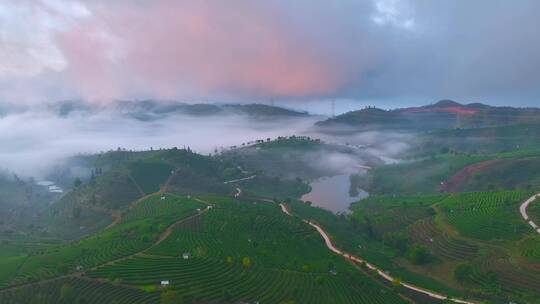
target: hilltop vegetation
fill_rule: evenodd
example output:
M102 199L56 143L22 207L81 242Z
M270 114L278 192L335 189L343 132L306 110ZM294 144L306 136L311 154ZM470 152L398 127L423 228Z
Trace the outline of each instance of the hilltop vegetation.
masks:
M501 126L517 124L536 123L540 122L540 109L534 108L495 107L477 103L464 105L450 100L442 100L434 104L420 107L403 108L392 110L386 110L370 107L346 113L316 124L320 129L329 131L333 129L346 127L348 131L383 130L396 130L401 129L423 132L429 130L463 128L473 128L493 126Z
M285 179L293 179L311 180L326 176L336 175L348 171L357 171L361 169L360 165L382 163L380 159L361 149L348 145L328 143L308 136L292 136L261 140L239 146L220 155L223 159L237 163L245 170L264 172L269 175Z
M367 175L361 176L359 181L360 187L371 193L378 194L398 193L405 194L430 193L438 192L442 183L451 178L453 174L467 166L487 159L486 156L476 156L441 154L431 158L409 161L396 164L385 165L377 167L370 171Z
M425 133L418 135L417 139L402 156L402 161L396 164L390 164L376 167L366 175L359 178L360 186L369 192L379 194L392 193L415 194L419 193L479 191L510 189L531 189L538 185L540 180L540 172L537 168L539 164L540 150L537 131L540 125L536 124L521 124L517 125L483 128L443 130Z
M424 157L439 153L443 151L455 152L465 154L512 154L525 156L529 153L540 150L540 124L517 124L507 126L489 127L466 129L457 129L433 131L420 135L418 145L418 149L412 151L416 157Z
M242 188L246 195L274 197L298 197L310 190L305 184L296 180L284 180L267 177L264 173L242 172L237 164L231 161L194 153L189 149L175 149L142 152L114 151L96 155L80 156L77 164L85 164L87 173L81 184L75 187L47 210L43 216L47 222L52 222L50 231L57 234L62 238L72 239L98 230L106 226L129 207L132 202L145 196L163 190L185 195L211 193L226 195L236 193L236 183L225 184L226 181L240 179L256 174L256 179L243 182ZM70 229L65 220L78 223L81 229Z
M117 105L117 110L125 113L130 117L144 121L150 121L157 120L169 115L185 115L197 117L211 116L238 115L251 119L264 120L308 117L309 113L301 112L277 106L260 104L192 104L173 102L163 103L149 100L138 102L124 102Z

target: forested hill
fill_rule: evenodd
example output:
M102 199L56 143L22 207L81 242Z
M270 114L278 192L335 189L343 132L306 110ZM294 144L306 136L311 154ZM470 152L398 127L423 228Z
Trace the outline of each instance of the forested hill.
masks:
M411 107L392 110L385 110L373 107L368 107L360 110L348 112L338 116L317 123L316 126L321 129L345 126L360 130L382 128L420 130L480 127L540 122L540 109L534 108L496 107L479 103L463 104L449 100L442 100L434 104L418 107Z
M61 102L50 106L46 109L60 117L66 117L75 113L88 113L107 110L123 114L128 117L134 118L138 120L147 121L156 120L171 115L209 116L216 115L240 115L257 119L308 117L308 113L272 105L254 103L244 104L195 103L186 103L174 101L142 100L144 101L119 101L104 108L94 107L80 101L71 101Z

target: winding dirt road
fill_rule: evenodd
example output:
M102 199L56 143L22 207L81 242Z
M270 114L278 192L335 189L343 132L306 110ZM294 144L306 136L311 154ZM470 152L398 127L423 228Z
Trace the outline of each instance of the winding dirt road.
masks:
M534 221L530 219L527 213L527 209L529 205L537 199L540 199L540 193L537 193L529 198L524 202L521 205L519 210L524 220L528 222L528 223L536 232L540 234L540 228Z
M237 179L231 180L223 182L225 184L233 183L242 181L254 179L257 175L253 175L248 177Z
M172 181L180 172L179 168L175 168L172 174L168 178L163 186L157 191L153 193L148 194L144 194L141 188L136 182L134 178L129 175L130 178L133 183L138 189L142 196L133 202L128 205L128 211L136 208L139 204L147 199L152 196L157 195L163 194L167 192ZM113 220L104 230L107 230L123 222L123 215L122 211L118 210L107 210L102 207L104 213L109 213Z
M60 279L74 277L81 279L84 279L92 281L105 282L102 278L96 278L84 277L84 274L89 271L95 270L101 267L114 264L145 253L145 252L161 243L169 237L177 226L189 220L202 215L211 209L211 204L204 200L197 198L193 199L208 206L197 213L178 220L170 225L161 233L156 241L149 246L131 254L117 258L89 268L84 270L80 270L63 275L33 282L22 283L0 288L0 292L3 292L29 286L34 286L49 282L55 281ZM110 283L113 284L129 288L133 288L133 286L124 284Z
M317 224L307 220L301 219L306 223L314 227L323 238L328 249L333 252L344 257L346 259L353 262L363 264L370 269L377 272L381 277L390 282L399 282L400 285L410 290L424 294L432 298L440 300L446 300L451 301L455 303L470 304L477 304L474 302L464 300L452 298L445 295L434 292L408 283L402 282L391 276L382 270L362 259L358 257L345 252L336 247L332 242L330 237L326 231L322 227ZM285 205L281 202L279 205L284 213L292 217L292 215Z

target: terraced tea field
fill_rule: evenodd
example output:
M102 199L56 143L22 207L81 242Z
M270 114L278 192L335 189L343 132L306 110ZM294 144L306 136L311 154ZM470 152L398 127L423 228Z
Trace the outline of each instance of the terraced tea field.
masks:
M410 227L409 232L413 241L417 243L422 244L430 248L433 253L438 257L450 260L470 260L478 255L478 247L465 241L455 239L439 230L432 219L418 221Z
M139 286L152 289L162 280L170 280L171 284L169 288L191 298L197 299L221 301L228 303L239 301L259 301L263 303L281 303L285 301L295 300L299 303L331 303L336 301L340 303L402 303L401 299L385 288L378 286L362 275L354 272L334 275L323 273L315 273L292 271L254 266L247 268L242 265L229 265L226 260L216 260L200 258L192 258L188 260L171 257L146 256L123 261L114 265L105 267L89 274L93 277L109 277L125 284Z
M63 278L43 283L31 285L17 290L4 292L0 292L0 302L4 304L37 303L56 303L61 304L84 303L107 303L130 304L142 304L159 303L159 293L147 293L139 289L99 282L82 278L72 278Z
M170 288L185 296L196 299L222 301L229 303L237 300L267 303L280 303L291 300L301 303L330 303L336 301L343 303L402 303L401 299L391 291L375 283L338 257L327 251L319 235L309 226L296 218L285 216L277 205L263 202L243 203L231 199L215 198L204 198L213 204L213 208L176 226L167 239L138 256L100 267L88 273L89 277L106 279L149 290L156 290L161 280L170 280ZM189 253L189 257L184 260L183 253Z
M511 294L515 294L521 292L529 299L526 303L538 303L538 292L540 289L540 274L534 272L526 269L521 269L512 264L507 258L501 257L492 257L481 262L473 264L472 272L468 278L468 283L487 291L494 293L499 293L505 291Z
M519 249L521 256L525 258L529 263L539 265L536 268L540 269L540 236L535 236L530 237L523 240L519 243Z
M519 205L524 199L528 197L529 193L525 191L502 191L500 192L481 192L453 195L444 200L439 206L444 213L445 218L459 233L465 236L482 240L518 240L531 231L525 222L518 213Z
M161 200L159 194L143 202L125 217L124 222L110 229L90 237L64 245L53 247L44 251L36 252L27 258L10 279L5 280L11 284L18 284L52 277L67 273L73 272L78 268L86 269L123 257L136 253L151 246L154 242L167 227L178 220L197 213L197 208L203 208L205 205L197 201L189 200L172 195L168 195L168 200Z
M299 219L284 215L276 204L264 202L240 202L231 198L213 197L193 200L169 194L152 196L143 201L125 215L122 223L97 235L69 245L60 246L28 259L17 276L11 283L23 284L21 288L0 291L0 303L14 303L36 301L40 303L137 303L158 303L163 293L172 292L189 301L231 303L237 301L259 301L263 303L282 303L289 300L298 303L406 303L394 291L377 283L345 261L327 250L318 233ZM160 285L161 280L169 280L170 284L165 290ZM35 284L24 283L44 278L54 278ZM82 274L59 275L73 272L79 266ZM208 203L212 208L199 213ZM189 253L189 257L184 260L183 253ZM33 293L24 293L32 288Z
M320 248L321 238L311 229L300 221L283 217L276 205L266 203L248 204L241 205L235 202L229 202L228 205L218 205L200 218L194 219L195 223L189 228L185 222L181 227L176 228L169 238L157 246L150 249L147 253L171 256L178 256L185 252L189 252L196 256L225 260L228 256L239 262L244 257L250 257L253 264L299 270L308 265L310 269L327 270L327 264L333 260ZM302 260L296 260L296 256L303 256ZM321 260L322 256L327 260ZM282 256L291 257L286 259Z

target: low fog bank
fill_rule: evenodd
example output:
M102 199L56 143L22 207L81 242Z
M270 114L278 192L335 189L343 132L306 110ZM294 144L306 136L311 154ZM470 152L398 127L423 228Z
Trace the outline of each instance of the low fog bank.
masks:
M188 146L196 152L207 154L215 150L255 139L290 135L305 129L312 125L317 119L312 117L277 120L254 121L243 115L218 115L201 117L177 114L165 115L155 120L143 121L113 110L89 111L74 111L64 116L59 116L55 111L41 110L27 111L13 112L0 118L0 167L21 175L43 178L49 170L66 158L81 153L91 153L116 149L120 147L130 150L142 150Z
M332 136L306 131L299 136L279 139L275 142L261 143L257 146L246 146L242 145L237 149L226 151L221 155L238 162L247 170L260 170L270 175L291 179L298 178L309 181L313 181L325 177L363 173L373 167L398 162L407 155L411 149L410 143L417 137L411 134L380 132L372 132L346 136Z
M409 132L402 132L386 130L337 133L330 134L318 132L312 128L306 133L321 139L328 143L343 145L361 150L362 152L377 158L384 164L396 163L405 158L411 147L416 144L418 139L416 134Z
M346 174L352 174L365 173L367 168L386 164L390 164L400 162L406 156L416 139L416 135L409 133L402 133L386 131L369 131L343 136L330 136L323 134L313 134L326 142L337 145L341 145L345 147L353 149L354 153L336 153L336 152L308 154L308 158L313 159L312 163L320 168L329 172L334 172L333 175Z
M208 115L208 109L203 105L204 115L187 114L176 111L160 111L159 115L149 116L159 112L154 110L145 111L145 104L130 108L126 107L92 108L75 104L66 106L50 106L34 109L23 109L7 111L0 115L0 168L8 170L20 176L32 176L38 179L45 178L50 171L69 157L79 154L92 153L114 150L119 147L129 150L142 150L178 147L188 147L199 153L206 154L259 139L275 138L279 136L306 135L349 148L358 149L358 155L336 153L311 155L306 153L306 161L322 169L339 173L355 173L358 165L382 162L393 162L401 158L415 136L393 132L366 132L343 135L317 133L312 127L321 117L307 115L284 118L277 116L266 116L266 119L232 112L224 112Z

